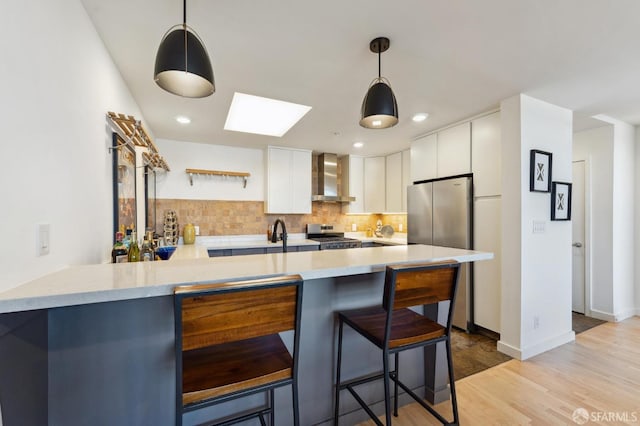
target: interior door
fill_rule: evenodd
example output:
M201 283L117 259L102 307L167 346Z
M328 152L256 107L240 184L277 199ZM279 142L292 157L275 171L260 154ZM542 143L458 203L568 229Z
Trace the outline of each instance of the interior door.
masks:
M573 161L573 168L572 205L571 209L572 215L572 250L573 254L572 259L572 310L579 313L585 313L585 211L585 165L584 161Z

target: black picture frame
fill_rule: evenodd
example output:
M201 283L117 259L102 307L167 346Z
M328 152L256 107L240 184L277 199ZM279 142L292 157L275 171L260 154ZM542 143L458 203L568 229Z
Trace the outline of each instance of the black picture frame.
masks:
M551 201L551 221L571 221L572 190L572 184L565 182L552 182Z
M530 150L530 192L542 192L546 193L551 192L552 172L552 153L539 150Z

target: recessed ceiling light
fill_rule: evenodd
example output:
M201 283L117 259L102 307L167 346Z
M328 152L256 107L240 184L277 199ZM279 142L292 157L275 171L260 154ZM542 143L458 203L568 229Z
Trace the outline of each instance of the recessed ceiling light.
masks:
M413 121L416 122L421 122L427 119L429 115L428 113L416 113L412 118Z
M240 93L235 92L225 124L224 129L234 131L281 137L309 111L311 107L288 102Z
M353 147L358 148L360 148L364 146L365 145L361 142L355 142L353 145Z
M178 123L183 124L187 124L191 123L191 119L189 117L183 116L178 116L175 118Z

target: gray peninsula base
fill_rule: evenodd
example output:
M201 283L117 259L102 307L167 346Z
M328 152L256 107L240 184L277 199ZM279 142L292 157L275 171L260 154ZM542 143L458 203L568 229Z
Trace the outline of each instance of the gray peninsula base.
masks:
M173 302L171 295L148 298L74 306L0 315L0 400L4 426L32 424L66 425L172 425L174 421L175 374ZM381 303L384 273L378 272L361 275L305 280L303 294L303 308L299 378L301 425L332 424L335 371L335 311ZM437 352L418 349L401 354L401 379L421 394L427 379L426 399L438 401L448 398L446 367L443 347ZM361 337L345 329L343 378L349 378L380 371L382 353ZM291 424L291 392L289 387L282 387L276 393L276 425L283 426ZM344 393L341 400L341 424L355 424L366 419L367 415L348 394ZM382 413L382 381L363 385L361 393L377 413ZM264 399L259 395L247 399L209 408L215 416L251 404L260 405ZM205 420L209 411L186 414L185 424L194 424ZM424 362L430 365L425 376ZM290 345L291 336L283 335ZM409 400L403 397L401 403Z

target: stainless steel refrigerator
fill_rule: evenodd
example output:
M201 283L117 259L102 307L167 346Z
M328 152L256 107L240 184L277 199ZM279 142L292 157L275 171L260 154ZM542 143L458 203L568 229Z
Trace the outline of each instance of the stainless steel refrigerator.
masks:
M472 231L473 217L473 187L472 174L454 177L421 181L408 187L407 206L408 244L422 244L443 246L466 249L473 249ZM453 325L464 330L473 331L473 288L471 268L471 263L463 263L461 267L453 317Z

